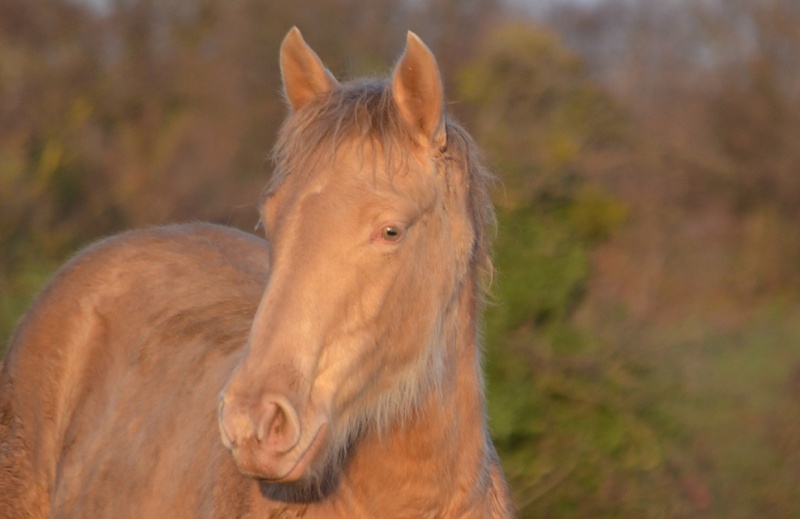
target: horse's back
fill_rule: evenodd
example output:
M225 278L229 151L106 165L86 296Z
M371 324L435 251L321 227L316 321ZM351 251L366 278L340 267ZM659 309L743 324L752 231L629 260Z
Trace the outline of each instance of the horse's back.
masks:
M197 224L130 232L95 244L68 263L54 278L23 319L11 340L0 380L0 517L124 517L136 508L135 516L194 516L205 507L212 513L215 480L234 468L217 438L216 400L245 343L266 280L267 254L264 240L222 227Z

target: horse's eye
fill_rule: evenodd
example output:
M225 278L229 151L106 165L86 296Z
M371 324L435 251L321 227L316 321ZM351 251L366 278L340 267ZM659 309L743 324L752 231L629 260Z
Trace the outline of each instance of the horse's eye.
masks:
M386 241L390 242L394 242L399 240L403 236L401 231L398 227L392 226L386 226L381 229L381 238Z

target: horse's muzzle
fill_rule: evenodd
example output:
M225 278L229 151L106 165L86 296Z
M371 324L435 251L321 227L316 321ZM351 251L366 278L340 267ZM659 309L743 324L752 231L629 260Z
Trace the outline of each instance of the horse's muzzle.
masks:
M218 418L221 438L223 443L231 452L238 468L243 474L271 481L289 482L301 479L324 443L327 430L327 423L312 429L304 433L298 413L293 405L284 396L272 394L263 396L255 402L227 399L224 394L219 399Z

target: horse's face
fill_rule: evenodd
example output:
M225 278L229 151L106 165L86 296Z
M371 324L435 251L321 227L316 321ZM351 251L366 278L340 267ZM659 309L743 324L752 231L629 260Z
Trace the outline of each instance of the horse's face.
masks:
M262 208L262 218L270 244L271 264L267 289L256 314L245 356L223 392L220 405L221 437L243 473L273 481L313 480L332 467L356 435L368 427L382 427L410 412L421 396L433 390L445 373L445 347L442 340L443 315L453 307L457 286L466 274L473 236L466 213L463 180L443 176L444 158L433 142L434 132L441 132L441 104L432 108L436 124L420 119L421 140L388 161L381 146L370 140L342 142L329 157L319 148L301 176L288 174L271 193ZM432 99L426 83L427 102L441 103L441 88L433 59L423 44L411 39L399 69L411 54L415 65L432 66L436 81ZM401 78L396 72L392 87L395 99L403 97ZM317 75L317 83L336 88L322 68ZM296 94L287 83L287 97L297 110ZM291 45L292 32L283 46Z

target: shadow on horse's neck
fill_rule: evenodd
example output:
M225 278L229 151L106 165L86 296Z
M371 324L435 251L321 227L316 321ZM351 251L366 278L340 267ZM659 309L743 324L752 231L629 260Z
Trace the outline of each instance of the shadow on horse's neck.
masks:
M379 508L384 500L402 508L404 498L409 500L412 511L429 496L432 506L446 502L446 495L457 493L456 489L487 485L491 456L485 418L485 405L479 363L480 354L477 342L477 291L474 280L469 280L463 287L445 321L444 334L447 359L446 375L439 391L432 390L421 400L417 409L408 419L383 431L369 430L355 440L348 451L347 457L337 474L328 474L314 491L261 483L261 493L269 498L306 509L335 503L336 509L347 509L352 506L363 511L364 502Z

